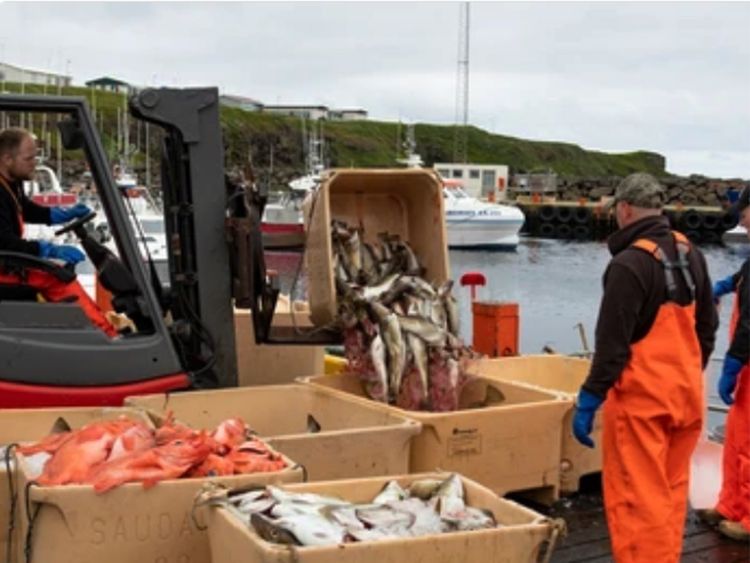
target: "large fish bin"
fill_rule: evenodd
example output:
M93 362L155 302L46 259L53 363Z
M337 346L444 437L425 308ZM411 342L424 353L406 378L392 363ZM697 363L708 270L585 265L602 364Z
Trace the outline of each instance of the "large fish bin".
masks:
M324 326L336 319L337 301L335 288L333 251L330 230L332 220L342 221L353 227L362 227L365 242L376 243L378 233L386 232L397 235L408 242L426 270L423 277L430 282L440 284L449 278L449 267L442 192L442 182L435 171L423 169L338 169L329 173L322 185L305 204L306 247L305 254L311 321L316 326Z
M433 471L437 469L459 473L482 484L501 495L517 491L536 501L549 504L559 498L562 419L569 408L569 402L561 398L559 394L519 384L483 377L474 378L462 388L458 410L450 412L430 412L406 410L369 399L359 379L351 375L301 377L303 382L338 396L349 396L392 413L410 417L422 424L422 432L413 440L409 467L411 472Z
M79 484L44 486L35 483L40 467L31 460L17 453L14 457L18 477L16 521L11 563L31 562L48 563L102 563L167 562L206 563L211 562L208 536L204 522L195 510L194 499L207 484L229 489L254 487L304 481L303 469L292 460L282 455L286 468L270 472L198 478L167 479L148 487L140 482L126 483L105 492L97 493L93 486ZM141 411L133 414L153 427L155 423ZM23 421L27 413L12 412L13 422ZM81 412L81 421L93 416ZM65 420L73 418L66 409ZM75 458L68 462L75 465Z
M18 500L20 485L18 475L12 462L12 448L9 452L7 447L12 444L38 441L52 433L58 432L66 428L76 429L92 422L112 419L123 416L150 424L149 420L141 413L133 409L121 408L76 407L72 408L23 409L0 409L0 451L2 455L0 461L0 554L5 557L9 541L9 525L11 520L15 522L14 527L15 534L12 541L12 552L16 549L19 543L18 530L22 516L20 512L21 506Z
M211 427L229 417L240 417L271 446L303 466L309 480L321 480L367 476L398 474L407 472L412 438L420 433L421 425L403 415L385 412L381 409L341 396L334 396L309 386L291 385L265 386L179 394L139 396L126 399L126 404L143 409L158 419L170 410L178 421L198 428Z
M581 445L572 434L572 419L574 415L576 396L589 371L591 364L590 360L559 355L532 355L520 357L495 359L483 359L473 362L469 371L475 374L503 381L532 385L536 388L563 394L566 400L566 412L562 422L561 436L560 485L561 492L566 494L578 491L581 477L601 471L602 465L601 442L601 414L596 415L592 436L596 447L592 449Z
M558 532L557 524L537 513L514 502L497 497L492 491L462 476L466 505L491 511L497 523L497 527L470 531L458 531L420 536L336 544L331 546L302 546L274 543L262 539L247 520L242 520L223 504L217 503L209 510L208 525L213 562L252 563L395 563L414 562L445 563L531 563L537 561L543 544L548 541L547 555L552 553ZM392 478L404 488L418 479L445 479L445 474L423 474L311 483L284 486L283 490L293 493L310 493L335 497L358 504L370 502Z
M278 345L260 344L256 343L250 310L235 309L234 314L234 324L236 347L238 386L269 385L291 383L298 377L320 372L324 367L325 348L321 346ZM289 300L283 295L278 298L272 326L298 326L304 329L310 327L309 312L302 302L294 302L294 312L290 308Z

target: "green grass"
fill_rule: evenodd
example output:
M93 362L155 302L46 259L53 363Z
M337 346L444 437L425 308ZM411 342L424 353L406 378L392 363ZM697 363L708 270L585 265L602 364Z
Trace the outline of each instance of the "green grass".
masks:
M513 172L529 172L552 171L564 176L623 176L637 170L665 176L665 158L659 154L643 151L615 154L586 150L574 144L559 142L534 141L494 134L470 125L467 132L468 161L477 164L507 164ZM221 115L228 165L242 165L251 160L257 175L269 169L272 158L274 169L301 172L304 168L304 145L300 119L222 107ZM367 121L325 122L323 132L326 143L328 165L335 167L384 167L397 166L399 140L405 130L396 122ZM81 87L62 87L62 94L84 96L96 110L97 123L110 158L116 159L117 112L123 107L123 95L92 90ZM437 162L453 162L455 127L419 123L414 127L418 151L428 167ZM26 93L43 94L45 89L36 85L25 85ZM20 92L20 84L6 83L6 91ZM144 163L144 154L135 154L132 159L138 166ZM135 136L135 126L131 119L131 144ZM47 87L46 94L57 94L57 88Z

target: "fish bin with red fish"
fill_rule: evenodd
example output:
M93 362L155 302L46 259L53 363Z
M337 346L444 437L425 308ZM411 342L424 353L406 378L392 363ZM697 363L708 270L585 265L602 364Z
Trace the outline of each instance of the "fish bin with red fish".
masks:
M289 385L250 387L212 391L165 395L154 395L128 398L125 404L145 409L153 416L159 418L167 411L172 412L177 419L196 428L209 427L230 416L240 416L273 447L304 466L309 479L318 480L396 474L408 472L411 441L421 430L420 424L401 414L388 412L345 396L335 396L310 386L293 384Z
M129 563L141 561L173 561L202 563L210 561L208 539L200 513L193 511L195 496L208 481L227 488L267 485L271 483L300 482L304 472L295 462L275 451L251 433L245 422L234 416L208 428L195 431L169 417L155 424L140 410L143 421L122 418L92 422L70 432L51 435L35 443L22 444L14 453L19 475L18 501L20 510L17 560L63 563ZM40 464L39 455L47 456Z
M12 444L37 441L53 433L61 433L65 430L79 428L94 421L112 419L122 416L150 424L144 414L133 409L125 408L74 407L68 408L25 409L10 409L0 410L0 450L1 455L0 473L0 554L5 555L8 548L10 519L14 520L13 550L19 546L18 531L22 506L17 502L12 502L12 496L17 497L20 485L12 458L12 449L7 448Z

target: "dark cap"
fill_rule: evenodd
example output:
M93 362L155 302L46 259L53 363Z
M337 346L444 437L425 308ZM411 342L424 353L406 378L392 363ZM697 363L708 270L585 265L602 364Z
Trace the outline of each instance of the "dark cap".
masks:
M618 202L623 201L637 207L657 209L663 206L665 196L665 192L663 187L656 178L647 173L633 173L623 179L617 187L614 196L605 206L606 210L612 207Z
M732 206L731 206L729 211L735 213L740 214L746 208L750 205L750 188L745 187L740 194L738 198Z

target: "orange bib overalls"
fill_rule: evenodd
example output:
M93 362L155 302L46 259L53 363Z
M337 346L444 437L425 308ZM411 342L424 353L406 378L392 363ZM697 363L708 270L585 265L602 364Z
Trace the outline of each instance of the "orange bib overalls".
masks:
M603 408L603 482L604 500L614 559L619 563L678 563L680 556L687 501L690 459L701 431L703 420L703 381L701 351L695 328L695 300L684 306L674 301L674 270L679 269L694 294L693 282L687 266L688 241L682 234L675 232L679 261L672 264L654 242L642 238L632 245L647 252L664 266L668 295L647 335L632 345L630 358L619 379L609 392Z
M722 486L716 510L727 519L741 523L746 530L750 531L750 380L750 368L746 364L739 374L734 396L734 403L730 406L726 421L725 438L723 448L722 477ZM739 297L735 293L733 312L729 329L731 343L739 318Z

